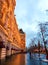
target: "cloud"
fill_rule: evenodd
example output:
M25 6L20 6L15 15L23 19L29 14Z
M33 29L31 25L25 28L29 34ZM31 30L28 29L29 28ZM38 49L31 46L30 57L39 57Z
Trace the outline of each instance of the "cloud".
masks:
M48 8L48 0L17 0L17 3L15 11L16 16L18 25L19 25L19 28L22 28L25 33L26 31L26 37L27 35L26 39L27 37L27 44L31 41L28 41L32 38L30 37L33 37L37 34L38 30L39 30L38 25L40 22L44 22L48 21L48 16L46 11ZM31 36L31 35L32 35L33 36Z
M40 9L43 11L47 9L48 9L48 0L39 0L38 7Z

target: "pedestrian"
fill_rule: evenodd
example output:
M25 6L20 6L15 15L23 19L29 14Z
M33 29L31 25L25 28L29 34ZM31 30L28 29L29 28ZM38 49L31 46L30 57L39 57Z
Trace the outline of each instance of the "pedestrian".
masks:
M46 58L48 61L48 55L47 53Z
M31 59L31 52L29 52L30 56Z

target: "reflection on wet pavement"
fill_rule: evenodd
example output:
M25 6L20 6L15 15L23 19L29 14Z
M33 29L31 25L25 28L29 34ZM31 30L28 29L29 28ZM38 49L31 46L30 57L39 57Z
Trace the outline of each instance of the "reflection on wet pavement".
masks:
M6 59L4 63L2 61L1 65L25 65L25 55L23 54L17 54L19 55L14 55L10 58Z
M40 54L40 58L39 59L39 54L32 54L30 59L30 55L28 53L26 56L26 65L48 65L48 61L47 63L42 61L43 58L44 60L46 55L44 54Z
M45 54L40 54L40 59L38 54L31 54L31 56L30 56L29 52L28 54L18 54L14 55L9 58L5 60L3 64L3 62L1 63L0 64L1 65L48 65L48 61L47 63L42 61L41 59L45 59Z

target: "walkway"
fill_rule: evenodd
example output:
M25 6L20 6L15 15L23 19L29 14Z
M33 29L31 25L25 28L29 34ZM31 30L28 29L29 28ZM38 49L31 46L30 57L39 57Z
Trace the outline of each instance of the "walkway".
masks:
M31 54L31 58L29 54L30 53L26 54L18 54L14 55L11 57L5 60L3 63L3 60L1 64L0 62L0 65L48 65L48 63L44 62L39 59L38 54ZM40 57L42 58L40 59L45 59L45 55L43 54L42 53Z

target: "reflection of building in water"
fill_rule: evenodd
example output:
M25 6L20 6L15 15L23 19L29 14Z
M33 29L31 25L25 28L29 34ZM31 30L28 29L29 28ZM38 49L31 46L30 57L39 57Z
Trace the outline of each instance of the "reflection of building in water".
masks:
M21 39L20 34L18 28L17 22L15 18L14 11L16 3L15 0L9 0L11 1L7 0L0 0L0 57L1 59L5 57L6 56L10 56L12 54L16 53L17 51L23 49L19 46L21 46Z
M22 29L20 29L19 32L20 32L21 40L21 46L24 50L25 48L25 41L26 43L25 39L25 35L26 37L25 31L24 33Z

